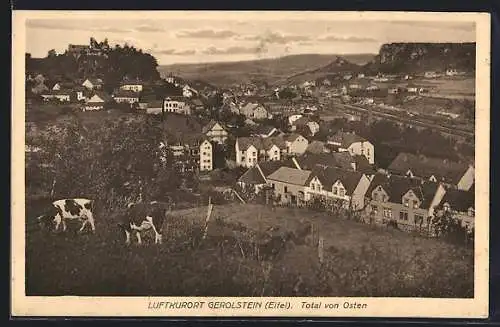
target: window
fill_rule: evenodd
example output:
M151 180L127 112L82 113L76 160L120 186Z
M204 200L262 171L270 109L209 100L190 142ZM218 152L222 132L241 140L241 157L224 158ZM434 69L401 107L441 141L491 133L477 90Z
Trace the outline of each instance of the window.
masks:
M468 215L470 216L474 216L475 212L476 211L472 208L471 207L468 211Z
M272 182L271 186L274 191L275 188L275 184L273 183Z
M400 220L402 220L407 221L408 219L408 213L406 212L400 212Z
M345 190L342 188L340 188L339 191L339 195L342 197L346 196L345 195Z
M274 155L278 155L278 151L274 151Z
M413 208L418 208L418 201L417 200L413 200L412 202L413 204Z
M409 205L409 200L406 198L404 198L403 201L404 206L408 207Z
M415 214L414 219L415 224L421 224L419 223L423 222L423 216L421 215L416 215Z
M370 154L370 149L368 147L367 152L368 157Z
M255 156L256 156L256 152L252 152L252 155Z
M287 186L284 186L284 193L288 193L288 189Z
M388 219L392 218L392 210L389 208L384 208L384 212L383 214L385 218L390 218Z
M315 191L315 185L313 182L311 185L313 191Z
M333 194L335 195L339 194L338 193L337 187L333 187Z
M374 193L373 195L373 199L376 201L378 201L378 193Z
M241 160L244 161L245 159L244 155L243 157L242 155Z
M203 152L203 156L207 155L207 153L205 152Z
M371 209L374 214L377 214L378 212L378 207L376 205L372 205Z

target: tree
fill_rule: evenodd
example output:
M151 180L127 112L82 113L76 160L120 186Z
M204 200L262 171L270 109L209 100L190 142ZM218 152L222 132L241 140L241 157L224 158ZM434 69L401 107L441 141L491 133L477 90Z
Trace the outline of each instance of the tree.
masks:
M436 236L444 239L449 242L457 244L465 244L469 243L471 235L467 228L462 225L461 221L457 218L455 214L450 211L444 211L441 215L434 216L431 220L431 226Z
M57 54L55 50L56 49L52 49L48 51L47 58L52 58L57 56Z

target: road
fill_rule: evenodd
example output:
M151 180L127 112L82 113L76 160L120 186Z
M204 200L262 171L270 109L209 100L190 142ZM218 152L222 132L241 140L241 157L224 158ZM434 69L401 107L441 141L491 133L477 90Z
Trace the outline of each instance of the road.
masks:
M409 124L416 126L424 127L434 129L447 134L455 136L466 137L474 137L474 133L458 128L452 128L445 126L437 124L421 121L415 118L411 119L402 117L397 115L379 111L374 108L370 110L365 108L353 105L334 102L331 102L331 104L335 104L335 106L341 109L348 111L353 111L365 113L384 118L388 120Z

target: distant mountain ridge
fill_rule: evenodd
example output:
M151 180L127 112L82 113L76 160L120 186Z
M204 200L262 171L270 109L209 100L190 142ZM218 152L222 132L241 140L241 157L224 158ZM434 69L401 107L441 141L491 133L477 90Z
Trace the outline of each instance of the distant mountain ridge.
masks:
M299 55L290 55L277 58L267 59L261 59L246 61L193 64L177 64L157 67L162 76L172 73L186 79L200 79L212 84L220 86L224 86L249 82L257 80L264 81L271 84L297 74L306 73L312 70L320 69L333 63L340 58L352 64L358 65L362 65L372 60L375 54L334 55L314 54L303 54Z

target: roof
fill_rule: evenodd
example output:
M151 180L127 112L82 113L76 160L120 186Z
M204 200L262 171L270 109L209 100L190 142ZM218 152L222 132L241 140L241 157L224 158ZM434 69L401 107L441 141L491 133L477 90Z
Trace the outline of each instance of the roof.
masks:
M146 101L148 108L162 108L163 106L163 101L159 100L155 100L154 99Z
M238 182L241 182L247 184L255 184L259 185L261 184L265 184L266 182L264 178L258 168L254 166L254 167L249 168L238 180Z
M297 138L301 136L300 134L295 133L291 133L286 135L285 134L284 139L289 142L294 142Z
M267 150L271 149L273 145L276 145L278 148L283 149L286 147L285 143L282 137L278 136L266 138L255 136L249 137L239 137L237 140L239 147L240 151L244 151L248 149L252 144L256 149L260 150L262 149Z
M296 158L298 162L302 169L311 169L316 166L329 167L334 167L341 168L349 170L353 170L352 164L354 160L348 152L339 152L337 153L306 153Z
M402 197L410 190L412 190L422 203L420 207L427 209L429 208L439 186L438 183L427 181L422 181L415 179L398 176L389 176L382 174L376 174L371 182L366 194L369 198L374 189L380 185L388 194L389 198L389 202L402 204Z
M310 142L307 147L306 152L317 154L325 152L325 146L324 142L323 142L315 140L311 142Z
M392 161L388 168L388 170L392 173L400 175L406 175L409 169L413 175L422 178L427 179L434 175L439 181L453 184L457 184L468 169L469 165L465 163L455 162L445 159L429 157L407 153L399 153L397 157Z
M118 89L113 92L113 96L115 97L132 98L139 98L140 93L127 90L122 90Z
M144 82L140 80L136 79L134 80L125 80L120 83L121 86L128 85L144 85Z
M354 161L356 166L356 170L365 173L373 173L377 170L371 165L366 157L362 155L354 155L352 157Z
M103 83L102 79L96 78L87 78L83 81L85 82L85 80L89 80L93 85L98 85L103 84Z
M225 129L222 123L219 122L214 120L211 120L209 123L202 128L202 133L206 134L208 132L213 129L213 127L217 124L223 128L224 129Z
M352 144L358 142L366 142L367 140L353 132L349 133L349 132L338 131L337 133L332 136L330 136L327 138L329 142L340 143L342 147L347 148Z
M305 186L312 172L307 170L302 170L286 167L281 167L267 177L269 178L267 179L296 185Z
M300 117L300 118L292 122L292 125L297 126L303 126L307 125L310 121L311 120L307 117Z
M317 166L313 168L313 176L315 176L319 179L325 189L331 189L334 184L339 180L345 188L348 195L352 194L356 188L359 182L363 175L362 173L356 172L351 170L347 170L339 168L329 167Z
M200 99L194 98L196 99L192 99L191 102L196 106L203 106L204 104Z
M167 100L174 101L180 101L184 102L186 99L182 96L173 95L169 96L166 96L164 100L167 101Z
M257 126L253 128L253 130L255 134L264 135L269 135L272 131L276 129L275 127L268 125L257 125Z
M439 206L445 205L443 204L448 203L452 209L461 212L467 212L471 208L475 208L475 193L472 191L466 191L454 189L450 189L446 191L446 192Z
M258 163L258 165L261 170L266 177L273 173L281 167L296 168L296 167L292 160L288 159L287 160L275 161L266 161Z
M247 103L246 105L240 108L240 113L246 115L248 115L252 113L256 108L261 107L265 109L261 104L257 103Z
M89 100L94 96L96 95L106 102L110 102L113 100L111 96L104 92L100 91L95 91L97 92L93 92L93 93L89 98ZM103 103L101 102L87 101L87 103Z

